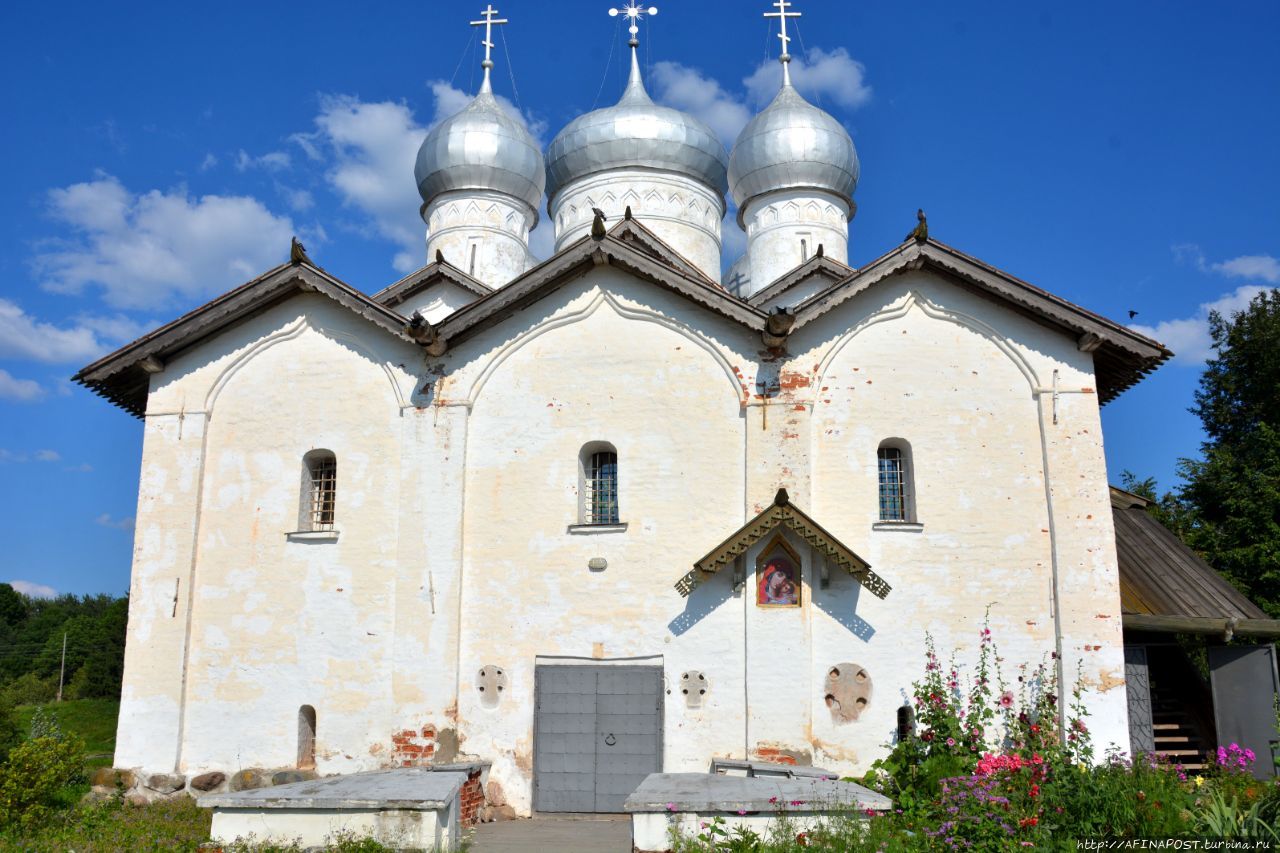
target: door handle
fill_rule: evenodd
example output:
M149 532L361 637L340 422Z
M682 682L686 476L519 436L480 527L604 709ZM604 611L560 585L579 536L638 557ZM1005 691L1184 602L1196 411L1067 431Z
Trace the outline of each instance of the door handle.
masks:
M615 745L617 741L614 735L611 733L605 736L604 741L606 745L611 746Z

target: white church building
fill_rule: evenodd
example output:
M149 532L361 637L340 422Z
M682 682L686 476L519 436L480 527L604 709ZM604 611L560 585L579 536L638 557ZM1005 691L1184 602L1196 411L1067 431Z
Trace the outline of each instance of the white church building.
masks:
M714 759L796 762L857 774L888 751L931 632L939 647L975 651L985 612L1010 669L1055 654L1062 679L1084 684L1096 745L1129 745L1117 558L1099 409L1171 355L1162 345L920 233L856 268L847 253L859 164L849 133L784 80L775 100L748 124L729 153L702 121L649 99L631 31L631 76L618 103L573 119L544 150L496 101L488 75L472 103L429 133L415 163L430 264L371 295L313 264L303 253L84 368L75 379L143 421L143 449L116 767L179 775L302 767L327 775L394 766L486 762L489 795L518 811L612 812L648 772L706 771ZM742 258L723 258L721 224L731 195L748 245ZM529 232L544 214L555 227L555 252L541 263L529 254Z

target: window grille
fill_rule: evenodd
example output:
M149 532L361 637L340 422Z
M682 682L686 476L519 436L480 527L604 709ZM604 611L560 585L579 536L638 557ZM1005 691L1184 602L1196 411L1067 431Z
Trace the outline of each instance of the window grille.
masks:
M309 455L306 463L309 482L309 510L307 518L308 529L316 531L333 529L335 518L336 496L336 458L331 454L323 454Z
M584 503L586 517L584 521L589 524L619 524L618 490L617 453L610 451L599 451L591 454L586 472Z
M908 504L907 477L904 454L900 448L892 447L881 447L878 452L879 490L879 512L881 521L908 521Z

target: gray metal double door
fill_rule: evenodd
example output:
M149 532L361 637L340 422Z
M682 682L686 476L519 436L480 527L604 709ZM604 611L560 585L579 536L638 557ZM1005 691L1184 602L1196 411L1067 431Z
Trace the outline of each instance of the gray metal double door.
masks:
M663 681L661 666L537 665L535 671L534 810L546 812L621 812L624 800L647 775L661 770Z

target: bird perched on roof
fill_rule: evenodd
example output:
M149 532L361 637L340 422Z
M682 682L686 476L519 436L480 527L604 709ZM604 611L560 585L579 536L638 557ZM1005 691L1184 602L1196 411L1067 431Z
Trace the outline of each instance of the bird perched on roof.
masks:
M928 236L928 229L926 216L923 209L918 209L917 214L918 223L912 231L904 238L904 242L913 240L919 243L927 242Z
M442 250L437 249L435 253L435 262L442 264L446 263Z
M606 229L604 224L607 218L603 211L598 208L592 208L594 216L591 228L591 237L595 240L602 240L606 234Z
M306 263L311 264L313 263L306 253L304 245L294 236L291 243L290 258L290 264Z

